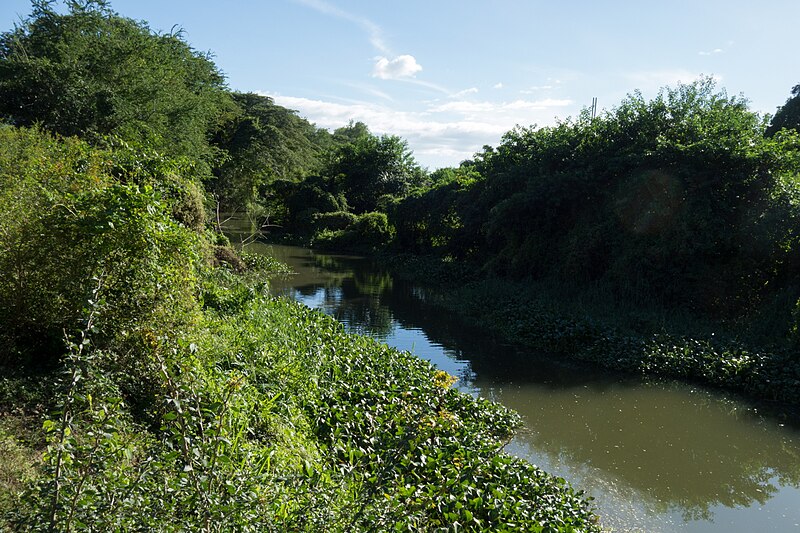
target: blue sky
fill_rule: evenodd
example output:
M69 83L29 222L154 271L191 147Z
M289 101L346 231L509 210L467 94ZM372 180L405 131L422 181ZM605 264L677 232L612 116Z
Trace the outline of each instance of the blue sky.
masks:
M692 81L701 75L712 75L729 94L743 94L760 113L773 113L800 81L800 55L797 44L797 23L800 19L799 0L592 1L520 0L405 0L401 2L351 0L112 0L111 6L122 15L148 22L153 30L168 31L175 25L184 28L187 41L198 50L212 52L231 89L263 93L322 127L336 128L352 119L366 122L374 133L392 133L406 138L419 161L431 169L460 163L486 144L497 145L502 134L516 124L545 126L578 113L597 96L600 109L613 107L636 88L652 98L662 86ZM0 28L7 29L30 11L28 0L1 0Z

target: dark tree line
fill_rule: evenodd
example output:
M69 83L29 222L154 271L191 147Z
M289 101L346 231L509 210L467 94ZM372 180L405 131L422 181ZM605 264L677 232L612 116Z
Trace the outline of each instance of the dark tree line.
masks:
M769 123L748 109L747 102L717 89L711 79L667 89L650 101L635 92L610 111L593 119L587 112L549 128L514 128L497 147L487 147L459 167L428 173L417 164L406 142L397 136L372 134L364 123L352 123L333 132L321 129L263 95L232 92L209 56L191 49L179 32L158 35L144 23L118 16L103 0L69 1L67 13L56 12L51 1L36 1L30 18L0 37L0 115L8 125L40 127L62 135L77 135L101 146L120 143L187 160L196 184L211 193L207 202L225 210L247 210L276 230L319 246L433 253L476 262L490 273L520 278L561 278L577 284L607 283L619 292L724 315L756 307L779 288L796 290L798 259L798 128L800 85Z

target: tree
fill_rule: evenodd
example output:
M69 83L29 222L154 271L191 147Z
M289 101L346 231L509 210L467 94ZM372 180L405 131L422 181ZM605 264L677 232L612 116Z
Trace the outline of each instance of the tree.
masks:
M348 125L334 130L333 135L334 142L342 145L352 143L361 138L371 135L369 131L368 126L364 123L359 121L355 122L351 120Z
M765 133L766 136L771 137L781 129L792 129L800 132L800 83L792 88L792 95L783 106L778 109Z
M228 159L215 172L216 177L211 186L227 209L246 207L264 199L259 197L265 186L276 180L296 180L320 170L322 149L317 144L317 128L291 110L275 104L271 98L253 93L232 93L231 96L237 108L237 112L231 116L215 136L214 144L228 153Z
M213 152L207 141L209 129L213 129L223 110L230 105L222 75L207 55L196 52L183 39L180 31L164 34L153 33L145 23L118 16L103 0L67 0L67 14L59 14L53 7L54 1L36 0L31 15L20 25L0 35L0 118L14 125L26 126L38 123L49 130L64 135L78 135L88 139L114 134L131 141L142 141L169 155L189 155L201 159L211 159Z
M355 138L353 142L344 145L337 149L333 158L327 169L327 174L335 178L339 189L345 196L349 204L357 214L377 210L379 197L386 195L397 196L407 193L411 186L420 182L424 176L424 172L414 159L406 141L397 136L388 135L378 136L365 134Z

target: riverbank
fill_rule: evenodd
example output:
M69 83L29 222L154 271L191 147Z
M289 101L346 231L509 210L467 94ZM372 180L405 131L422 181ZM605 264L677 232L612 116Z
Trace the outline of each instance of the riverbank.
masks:
M484 530L598 531L590 502L566 483L501 451L520 420L510 410L451 389L451 377L417 358L366 338L347 334L338 322L293 302L269 295L269 279L287 269L266 257L236 254L207 224L198 177L157 153L123 146L100 147L31 130L0 127L0 213L0 265L8 274L0 282L0 531L347 531Z
M800 356L788 346L759 347L725 333L723 328L711 321L652 307L648 309L629 305L624 308L597 302L597 298L578 298L574 289L569 297L558 297L568 291L542 283L483 278L477 268L432 257L383 256L379 260L399 275L423 284L440 288L432 302L457 314L474 326L515 345L595 364L612 370L698 383L735 392L760 401L778 402L796 407L800 404Z
M22 463L44 451L44 461L26 469L27 487L20 500L5 487L0 492L8 527L23 529L50 522L53 481L61 484L56 523L71 527L92 523L94 528L163 528L167 522L191 529L213 521L221 529L272 531L350 531L355 530L594 531L599 530L588 500L561 480L501 451L519 422L517 415L496 403L470 397L451 388L453 378L420 359L361 336L347 334L337 321L289 300L267 296L264 283L235 276L222 269L206 281L202 297L203 311L191 329L166 337L148 338L145 351L161 363L162 372L126 377L107 372L102 354L83 353L67 360L64 370L72 378L79 367L85 376L78 382L53 380L53 387L38 393L40 398L52 398L45 434L27 441L3 430L0 448L12 450ZM144 409L107 393L128 379L160 396ZM3 381L3 419L10 424L14 400L13 390L25 381L10 379ZM143 504L160 500L144 517ZM69 423L56 414L69 408ZM70 428L66 436L59 430L64 423Z

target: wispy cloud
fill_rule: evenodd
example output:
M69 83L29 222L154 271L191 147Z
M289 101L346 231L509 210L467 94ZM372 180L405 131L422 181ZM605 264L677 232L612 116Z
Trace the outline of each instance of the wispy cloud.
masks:
M502 89L504 86L502 82L499 82L492 86L493 89Z
M385 41L382 28L371 20L365 17L344 10L324 0L293 0L321 13L341 19L355 24L368 34L370 43L381 55L377 57L373 69L372 76L379 79L387 80L410 79L423 69L414 56L407 54L395 55Z
M378 98L389 101L394 101L393 97L385 92L378 89L370 84L348 81L350 80L333 80L335 82L363 93Z
M472 88L465 89L449 95L450 98L460 98L464 96L466 96L470 94L477 94L479 91L479 89L475 87L470 87Z
M438 84L431 82L414 78L399 78L398 81L414 85L438 92L448 96L452 94L448 89Z
M385 57L378 57L373 70L373 77L381 79L400 79L413 77L416 73L421 71L422 67L419 65L414 57L408 54L399 56L390 60Z
M702 51L698 52L698 55L705 56L709 56L719 54L724 52L725 51L721 48L715 48L715 49L708 51Z
M381 53L387 55L391 55L391 52L385 42L382 29L376 24L367 18L359 16L343 10L323 0L294 0L297 2L321 13L354 23L362 28L369 36L369 40L373 47Z

